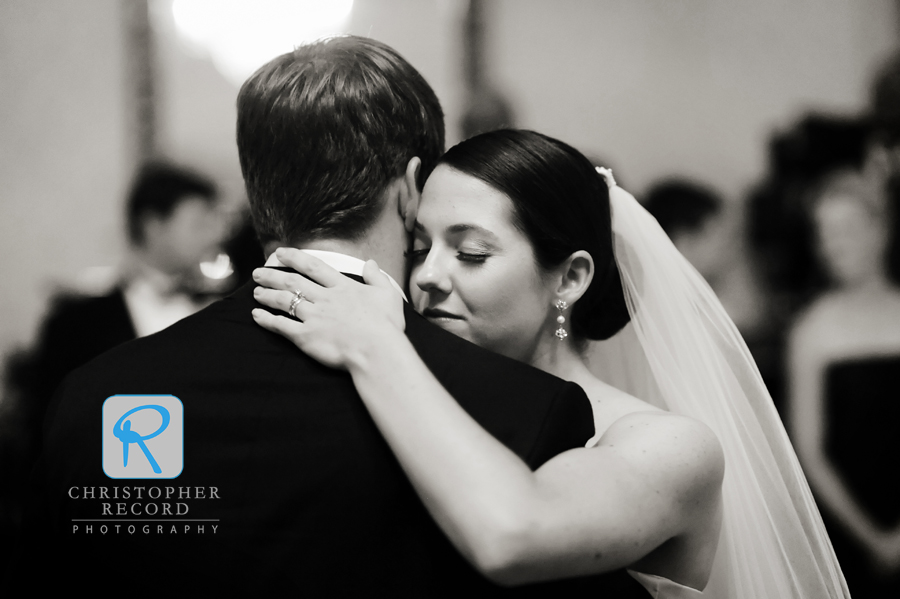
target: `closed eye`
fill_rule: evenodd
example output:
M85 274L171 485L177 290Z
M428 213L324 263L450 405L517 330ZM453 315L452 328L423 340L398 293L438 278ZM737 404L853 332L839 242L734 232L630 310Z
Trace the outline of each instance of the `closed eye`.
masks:
M419 249L415 249L408 251L404 252L404 256L414 262L419 262L425 258L429 252L431 248L423 248Z
M457 253L457 257L460 261L477 264L484 263L489 256L489 253L485 253L463 252L461 251Z

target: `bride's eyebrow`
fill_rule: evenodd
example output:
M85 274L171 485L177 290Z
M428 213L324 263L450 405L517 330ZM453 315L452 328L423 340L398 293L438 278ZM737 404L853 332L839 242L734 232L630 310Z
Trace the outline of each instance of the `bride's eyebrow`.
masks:
M446 230L448 234L456 234L470 232L474 232L482 235L492 241L497 241L497 236L490 230L478 225L461 223L449 226Z

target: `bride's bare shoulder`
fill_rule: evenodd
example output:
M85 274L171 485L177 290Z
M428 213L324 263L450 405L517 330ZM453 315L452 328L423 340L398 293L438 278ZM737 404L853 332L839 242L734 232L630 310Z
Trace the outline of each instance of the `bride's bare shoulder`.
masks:
M713 431L705 424L695 419L659 410L631 412L619 418L608 427L597 443L597 449L613 448L649 464L655 464L654 469L665 469L673 479L679 479L684 483L683 488L702 493L711 491L718 492L724 475L725 461L721 444Z
M615 449L617 453L630 456L634 463L644 463L651 468L662 468L685 479L703 478L709 488L716 489L720 486L724 471L724 456L720 442L713 431L705 424L695 419L665 411L596 379L582 384L592 404L597 435L591 446L598 448Z
M664 411L601 381L593 377L579 382L584 389L590 400L593 413L596 433L594 439L595 443L612 424L628 414L640 412L658 412L663 413Z
M686 445L721 453L721 446L714 432L704 423L692 418L653 408L647 411L635 411L624 415L611 424L600 439L600 444L627 441L634 437L636 441L645 442L648 436L658 438L660 443L670 447L680 441Z

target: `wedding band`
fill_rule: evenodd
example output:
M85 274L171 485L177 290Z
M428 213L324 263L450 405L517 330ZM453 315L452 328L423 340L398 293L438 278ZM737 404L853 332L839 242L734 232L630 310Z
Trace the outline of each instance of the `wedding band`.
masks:
M300 304L303 301L309 301L299 289L294 291L294 296L290 304L289 313L292 317L297 318L295 311L296 306Z

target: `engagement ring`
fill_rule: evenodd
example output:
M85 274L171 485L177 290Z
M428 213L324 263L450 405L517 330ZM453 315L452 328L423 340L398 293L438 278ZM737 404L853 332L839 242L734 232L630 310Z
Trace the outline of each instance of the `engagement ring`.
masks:
M292 317L297 318L295 311L296 306L303 301L308 300L299 289L294 291L294 296L290 304L289 313Z

